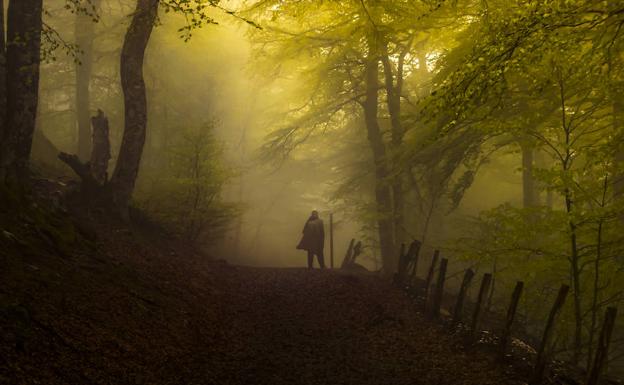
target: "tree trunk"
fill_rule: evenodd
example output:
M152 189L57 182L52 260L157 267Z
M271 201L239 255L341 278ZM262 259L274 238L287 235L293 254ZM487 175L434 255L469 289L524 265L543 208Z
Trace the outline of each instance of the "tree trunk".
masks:
M529 143L521 142L522 158L523 206L525 208L534 207L538 205L537 193L536 191L535 180L533 176L534 158L534 148Z
M392 127L391 144L393 159L398 155L403 141L404 131L401 120L400 114L401 110L400 97L402 82L402 76L403 56L400 57L396 71L396 76L391 64L386 44L384 44L381 59L384 71L385 86L387 97L387 105ZM394 241L397 245L407 240L407 234L404 221L404 193L402 173L398 173L393 178L392 182L393 202L393 220L395 237Z
M108 165L111 157L109 135L109 126L108 119L101 110L98 110L98 114L90 119L93 128L92 141L92 150L90 156L90 167L92 176L100 185L104 185L108 179Z
M143 76L143 65L145 52L157 15L159 0L137 0L137 6L130 25L126 34L121 54L121 66L120 71L122 88L124 95L125 123L123 136L118 158L111 182L115 204L121 209L122 213L127 212L127 208L132 195L139 168L146 136L147 114L146 88Z
M82 161L88 160L90 153L91 142L90 117L90 93L89 89L92 71L93 55L93 42L95 35L95 22L92 16L81 13L77 13L75 27L75 37L76 43L82 52L79 63L76 63L76 78L75 89L76 114L78 129L78 145L77 154ZM98 10L101 0L92 0L91 4Z
M4 0L0 0L0 25L3 28L0 28L0 144L4 137L5 126L7 110L7 100L6 67L6 46L5 29ZM0 154L4 151L0 149Z
M36 115L38 100L40 53L42 25L42 0L14 0L9 3L8 11L6 83L7 91L7 110L6 123L3 137L0 176L5 184L16 186L21 184L28 175L29 160L36 120Z
M394 250L394 246L392 222L392 200L389 182L389 173L385 146L377 117L378 110L379 70L379 60L376 54L377 50L374 38L369 37L369 57L367 58L365 70L366 96L363 106L368 139L372 151L375 168L375 195L377 210L377 222L383 268L386 274L392 274L398 262Z
M582 314L581 287L581 280L580 259L577 240L577 225L573 220L569 218L569 224L570 248L571 252L570 261L570 270L571 280L573 287L573 294L574 316L575 320L574 329L574 338L573 355L572 360L575 364L579 361L583 344L582 338L583 318ZM567 187L564 193L567 215L572 218L573 213L573 205L572 194Z

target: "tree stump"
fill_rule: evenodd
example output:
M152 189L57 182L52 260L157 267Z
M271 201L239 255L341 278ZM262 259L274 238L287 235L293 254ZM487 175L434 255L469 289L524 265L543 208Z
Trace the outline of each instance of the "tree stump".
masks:
M57 157L69 166L81 179L81 193L87 198L91 200L97 200L104 196L105 187L108 185L107 175L108 163L111 157L110 152L109 131L108 120L102 111L98 109L98 114L92 118L93 130L93 143L91 157L91 161L85 163L81 162L78 155L61 152Z
M92 149L90 161L91 173L97 182L102 185L107 182L108 176L108 165L111 157L109 135L109 125L108 120L103 111L98 109L97 115L91 118L92 128Z

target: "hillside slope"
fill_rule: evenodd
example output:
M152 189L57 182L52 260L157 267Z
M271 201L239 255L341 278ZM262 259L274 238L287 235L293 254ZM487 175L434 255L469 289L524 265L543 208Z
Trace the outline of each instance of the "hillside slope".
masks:
M454 339L423 320L403 293L377 277L316 270L232 267L223 262L213 261L180 244L140 227L127 227L113 221L97 221L86 230L77 225L80 234L66 244L59 241L62 226L56 226L57 233L32 223L21 232L3 230L0 269L0 384L437 384L516 384L480 353L466 353ZM26 239L24 234L35 234L36 238Z

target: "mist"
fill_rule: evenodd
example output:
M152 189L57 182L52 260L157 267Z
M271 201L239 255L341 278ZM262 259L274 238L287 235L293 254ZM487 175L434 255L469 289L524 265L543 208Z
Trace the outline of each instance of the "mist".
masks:
M621 377L624 352L622 318L615 315L624 300L624 249L623 46L621 34L624 10L617 2L432 1L156 0L42 0L10 0L3 3L2 72L0 180L4 182L6 242L20 246L21 234L54 255L107 256L125 253L137 260L114 262L142 276L153 269L179 278L180 287L213 287L207 297L228 304L224 313L236 320L239 309L222 298L253 292L255 285L277 296L284 310L297 307L280 287L328 288L327 301L350 291L344 285L387 293L387 304L412 303L421 315L467 333L468 344L478 345L480 331L492 332L505 360L514 336L529 348L519 360L530 361L534 384L544 379L547 362L563 360L578 383L598 384L598 378ZM259 297L237 298L258 305L250 320L274 305ZM325 279L302 275L318 268L327 272ZM372 314L362 302L343 307ZM15 258L15 271L33 265ZM44 252L20 251L10 255L36 255ZM404 318L378 315L383 322Z

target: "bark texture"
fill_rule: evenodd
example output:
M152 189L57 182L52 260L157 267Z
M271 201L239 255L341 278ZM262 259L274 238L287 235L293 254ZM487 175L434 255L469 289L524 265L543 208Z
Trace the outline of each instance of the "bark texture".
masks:
M124 132L117 162L111 181L113 192L113 199L123 212L127 209L136 181L146 136L147 112L146 89L143 74L143 65L146 49L157 15L159 0L137 0L137 5L132 20L125 37L121 55L120 71L125 111Z
M403 143L404 131L401 119L401 93L403 78L403 64L405 54L401 54L398 61L396 69L392 65L388 51L387 44L384 44L381 59L383 65L384 79L384 84L386 91L386 101L391 123L391 145L393 162L396 157ZM392 184L393 200L393 217L394 233L395 237L394 242L397 245L407 240L407 235L405 230L404 211L405 210L403 176L401 172L393 176Z
M7 45L6 90L7 103L6 128L3 134L1 176L3 181L11 185L18 184L27 177L29 160L35 127L38 98L40 54L42 23L42 0L21 0L9 2L8 10Z
M392 198L389 180L390 175L387 163L387 158L385 146L377 117L378 113L379 67L379 60L375 52L377 52L374 41L369 41L369 56L367 60L365 70L366 98L363 104L364 114L368 140L372 151L375 168L375 196L377 208L377 222L383 267L387 274L391 274L397 265L397 259L393 237L392 211Z

